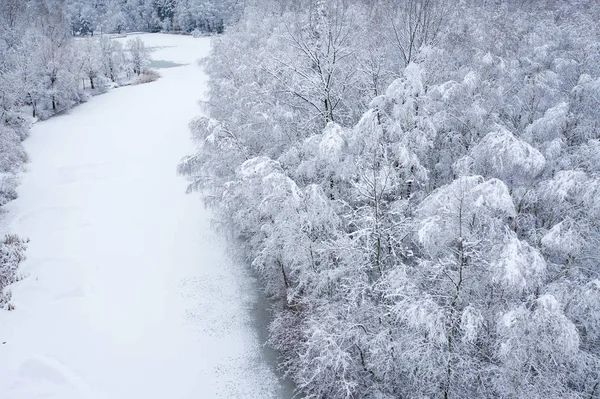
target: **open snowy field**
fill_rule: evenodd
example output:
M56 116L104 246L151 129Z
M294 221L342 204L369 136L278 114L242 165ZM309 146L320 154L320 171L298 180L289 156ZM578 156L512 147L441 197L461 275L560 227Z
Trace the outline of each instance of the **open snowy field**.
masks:
M159 65L186 64L160 70L162 78L152 83L113 90L50 120L37 124L25 144L30 158L29 169L19 190L19 198L7 207L6 223L19 235L30 238L28 257L21 270L27 277L12 287L15 312L0 312L0 399L51 398L61 399L98 398L106 399L197 398L283 398L282 387L265 359L252 318L255 287L247 271L227 258L224 242L210 228L210 212L204 209L198 196L185 196L186 181L176 175L176 164L183 155L193 152L187 125L198 112L197 101L205 91L206 77L194 62L208 54L210 39L155 34L142 36L147 46L155 48L152 56Z

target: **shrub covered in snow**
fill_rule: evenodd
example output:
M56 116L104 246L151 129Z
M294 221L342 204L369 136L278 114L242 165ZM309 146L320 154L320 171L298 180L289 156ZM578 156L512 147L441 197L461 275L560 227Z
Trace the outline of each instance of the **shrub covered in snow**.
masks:
M18 272L18 267L25 258L25 252L28 240L22 239L15 235L7 235L0 244L0 309L8 305L11 298L11 294L7 287L11 284L17 281L19 277Z

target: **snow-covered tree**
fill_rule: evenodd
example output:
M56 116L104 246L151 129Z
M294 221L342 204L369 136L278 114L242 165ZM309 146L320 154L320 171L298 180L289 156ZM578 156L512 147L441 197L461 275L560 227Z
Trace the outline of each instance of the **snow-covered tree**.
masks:
M133 73L139 75L146 71L147 68L150 61L149 52L146 48L143 41L140 37L136 37L127 41L127 48L129 59L129 63Z
M127 62L123 47L120 42L104 37L102 37L99 42L101 57L101 62L102 74L113 82L117 82L126 72L126 62Z

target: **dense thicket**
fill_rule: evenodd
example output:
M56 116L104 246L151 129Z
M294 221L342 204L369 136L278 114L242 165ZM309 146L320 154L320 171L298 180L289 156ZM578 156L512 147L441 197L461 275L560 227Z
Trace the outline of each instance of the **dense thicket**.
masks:
M282 366L309 398L600 398L600 195L600 50L599 33L600 3L594 0L478 1L407 0L403 1L271 0L250 5L237 25L215 40L206 68L211 78L209 100L203 105L207 116L196 119L191 126L199 151L181 162L180 171L191 178L190 190L201 189L217 213L220 226L236 238L242 253L260 275L268 294L277 299L269 342L283 353Z
M243 8L243 0L67 0L70 25L74 35L83 35L106 32L110 33L128 31L176 31L191 32L196 30L200 32L214 32L221 33L226 25L235 20L240 14Z

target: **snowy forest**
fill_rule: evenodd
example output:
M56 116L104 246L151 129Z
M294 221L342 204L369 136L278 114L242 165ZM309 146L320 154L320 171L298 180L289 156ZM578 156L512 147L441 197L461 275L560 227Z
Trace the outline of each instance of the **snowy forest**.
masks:
M268 344L280 353L280 368L302 397L336 399L457 398L600 399L600 1L589 0L0 0L0 208L17 197L18 177L29 159L22 146L33 122L45 120L112 88L155 80L159 76L150 70L150 51L138 36L123 43L110 37L130 32L213 34L210 56L199 63L209 76L207 99L201 102L202 114L189 124L197 151L180 160L177 172L189 180L188 192L199 192L214 215L214 225L259 278L272 307ZM8 234L0 244L0 307L11 310L10 293L3 288L16 281L28 240Z
M72 31L74 35L82 35L105 32L144 31L156 32L161 31L197 32L204 33L211 32L222 33L225 25L233 23L237 18L243 9L243 0L67 0L68 12Z
M234 239L239 252L259 275L266 292L274 301L269 343L282 353L281 368L307 398L586 398L600 398L600 112L600 2L593 0L404 0L262 0L249 3L239 21L214 40L211 56L203 63L210 77L209 99L202 104L205 115L190 123L199 151L183 159L178 170L190 179L189 191L200 190L217 215L217 227Z

